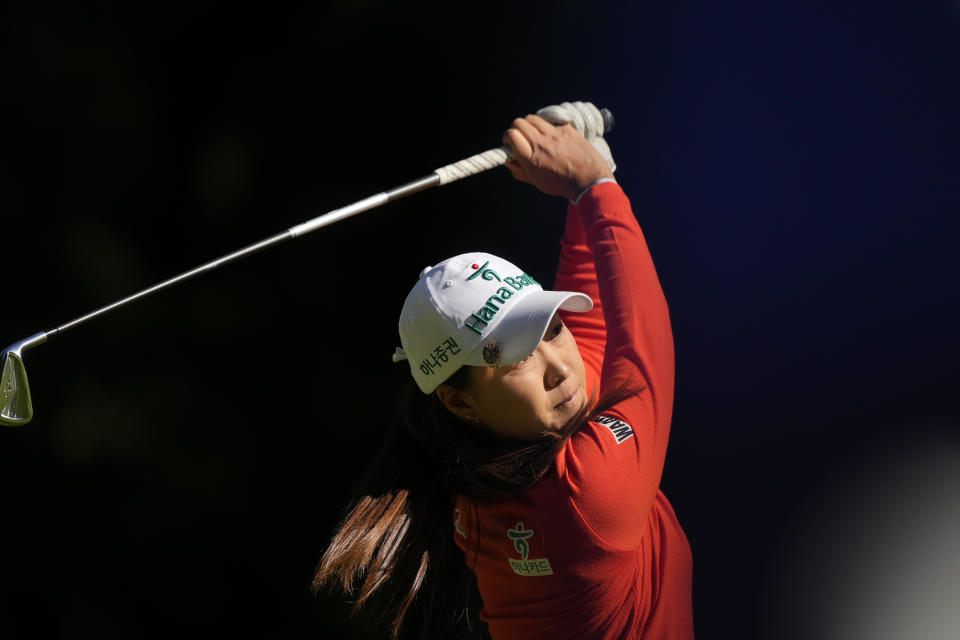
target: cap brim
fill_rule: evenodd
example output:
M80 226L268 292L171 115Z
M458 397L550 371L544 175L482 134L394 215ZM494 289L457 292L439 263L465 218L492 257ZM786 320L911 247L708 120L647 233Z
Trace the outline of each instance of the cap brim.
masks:
M492 340L497 340L503 350L501 365L512 364L524 359L536 349L545 334L550 322L557 310L580 312L590 311L593 307L593 303L589 296L582 293L562 291L537 291L518 300L485 339L484 344ZM467 359L467 364L478 366L490 366L483 360L482 345Z

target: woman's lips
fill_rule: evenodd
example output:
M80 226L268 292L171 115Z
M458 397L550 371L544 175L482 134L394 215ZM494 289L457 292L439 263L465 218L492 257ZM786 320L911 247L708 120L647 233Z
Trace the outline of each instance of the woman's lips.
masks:
M560 408L572 401L577 395L579 391L579 386L571 392L559 403L554 408Z

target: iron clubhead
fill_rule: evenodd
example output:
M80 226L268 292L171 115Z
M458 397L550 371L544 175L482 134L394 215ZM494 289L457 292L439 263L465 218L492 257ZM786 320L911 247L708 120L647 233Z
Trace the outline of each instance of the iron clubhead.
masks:
M0 423L7 426L20 426L29 423L33 415L32 403L27 376L21 357L16 352L5 352L4 357L2 375L0 375Z
M0 373L0 424L7 426L22 426L30 422L33 416L33 408L29 385L22 357L22 351L46 341L47 333L38 333L5 349L0 355L2 359L2 373Z

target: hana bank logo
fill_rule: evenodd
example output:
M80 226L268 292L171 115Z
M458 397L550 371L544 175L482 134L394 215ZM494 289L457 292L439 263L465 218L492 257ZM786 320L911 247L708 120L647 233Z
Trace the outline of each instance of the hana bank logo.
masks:
M521 559L508 558L508 562L515 573L521 576L538 576L553 575L553 571L548 558L529 558L530 546L528 539L534 535L534 530L525 528L523 522L518 522L515 527L507 530L507 537L514 542L514 547Z
M501 278L493 269L488 268L489 260L481 266L475 263L470 266L476 271L465 280L469 281L480 276L484 280L490 281L494 280L505 285L498 288L494 295L489 296L482 306L466 320L465 326L477 334L482 335L485 328L493 319L502 306L506 304L510 298L526 286L541 286L541 284L525 273L512 277Z
M526 540L534 534L533 529L525 530L522 522L518 522L515 529L508 529L507 533L509 538L514 541L514 547L521 556L523 560L527 560L529 553L529 545Z

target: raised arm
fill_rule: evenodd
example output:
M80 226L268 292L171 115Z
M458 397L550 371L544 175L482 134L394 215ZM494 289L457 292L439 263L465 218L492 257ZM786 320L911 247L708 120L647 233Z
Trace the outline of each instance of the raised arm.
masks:
M645 396L649 394L658 429L668 429L673 400L674 356L672 332L668 309L646 241L627 199L617 184L601 184L594 187L581 198L576 210L595 264L607 331L607 338L602 371L602 390L618 386L643 387Z
M553 288L559 290L581 292L590 296L594 304L593 310L585 313L563 313L563 320L574 336L586 369L589 392L599 388L606 340L606 330L602 304L593 255L587 244L585 235L575 207L571 204L568 208L564 235L562 239L557 272Z
M578 514L603 543L615 549L633 549L641 543L645 522L657 497L668 444L674 392L674 358L672 334L668 310L644 236L619 185L603 184L594 186L576 206L596 267L607 330L607 338L601 378L601 396L610 391L626 389L633 392L572 436L558 462L562 479L571 494Z
M601 361L601 393L625 388L634 392L574 435L557 461L558 481L565 483L577 513L602 543L618 549L635 548L640 542L644 523L657 495L668 442L673 401L674 361L672 333L668 310L643 233L620 186L605 181L586 190L571 209L562 252L558 287L584 291L602 302L603 325L594 319L590 329L605 332L605 347ZM607 176L583 171L575 153L591 156L592 148L559 148L555 155L540 152L555 136L517 122L514 127L528 139L528 148L518 147L522 176L546 193L571 194L583 184L570 176L590 176L590 185ZM597 290L587 290L590 270L594 271ZM585 363L598 355L582 351Z
M613 178L612 172L603 158L590 143L568 126L556 127L536 115L516 119L504 136L504 143L510 147L514 159L506 164L516 179L532 184L544 193L563 196L572 203L591 185L599 181ZM589 248L575 207L571 204L568 209L554 289L582 292L590 296L595 306L591 312L564 314L563 319L575 338L586 368L590 392L599 384L606 334L602 307L592 253Z
M666 303L644 237L619 185L599 181L613 178L612 172L598 151L570 126L555 126L536 115L515 119L503 140L510 148L514 159L506 164L516 179L532 184L546 194L559 195L576 204L569 211L556 288L570 287L590 294L594 301L602 300L606 340L602 368L602 387L625 385L647 388L654 404L666 409L668 422L673 392L673 340ZM590 278L590 268L595 269L600 296L595 295ZM601 328L595 320L589 323L594 334ZM596 356L588 353L584 357L596 362Z

